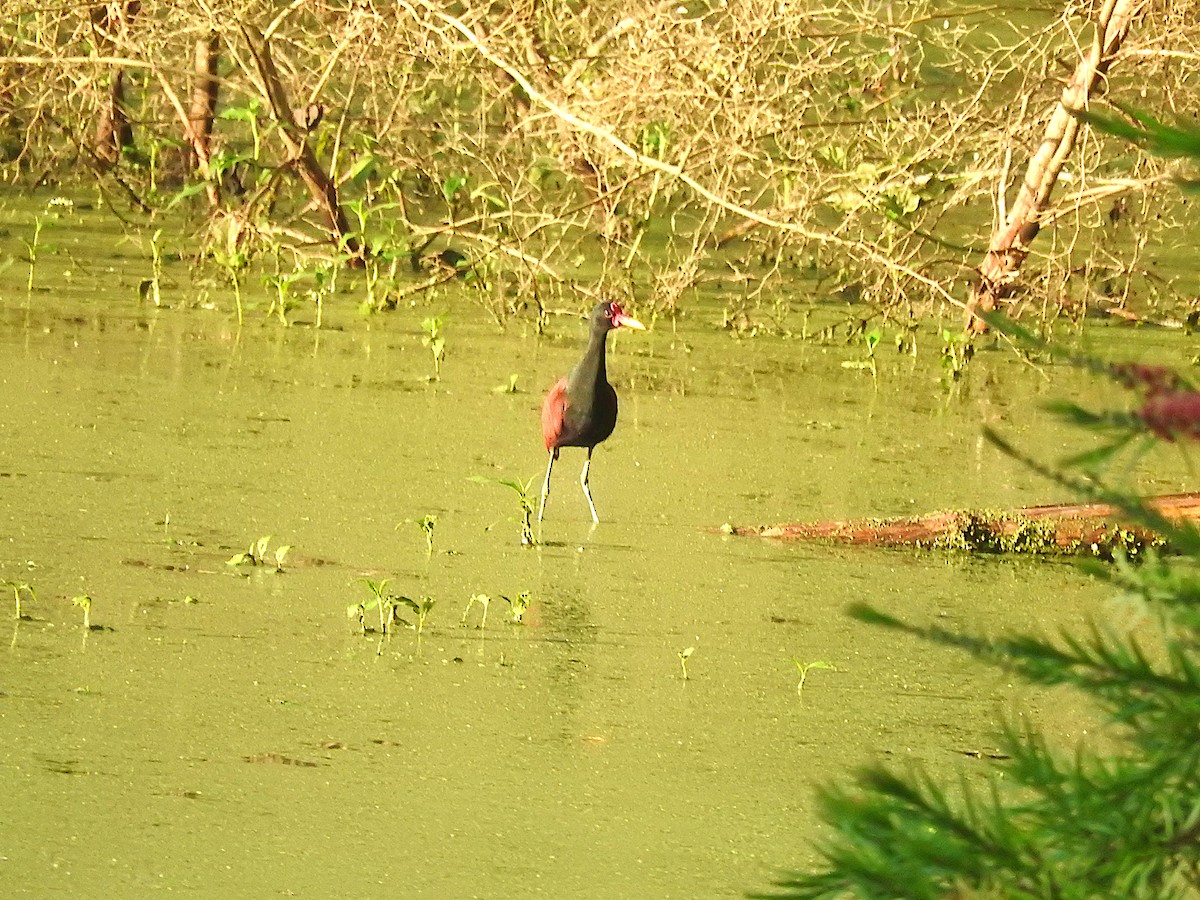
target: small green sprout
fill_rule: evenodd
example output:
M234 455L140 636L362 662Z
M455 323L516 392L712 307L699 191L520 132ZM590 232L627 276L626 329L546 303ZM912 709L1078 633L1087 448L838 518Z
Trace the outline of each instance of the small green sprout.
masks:
M515 373L509 375L507 382L496 386L492 388L493 393L514 394L518 393L517 382L518 384L519 375Z
M227 565L235 567L247 564L254 566L266 565L267 552L272 536L266 535L251 543L246 552L236 554L227 560ZM292 549L291 545L279 545L273 552L274 563L276 572L282 572L285 560Z
M92 598L86 594L82 594L72 598L72 605L79 607L83 610L83 627L85 631L90 631L92 627L90 621L90 612L92 605Z
M421 637L426 619L431 610L437 604L435 599L426 595L419 602L407 597L403 597L396 598L402 603L412 610L417 615L417 621L416 630L419 639Z
M434 380L440 379L440 370L445 354L445 339L442 335L443 318L439 316L431 316L421 321L421 327L426 333L422 339L422 344L430 350L434 364Z
M491 599L487 594L472 594L470 597L462 618L461 625L465 627L468 616L474 604L478 602L482 607L483 611L481 620L478 627L483 630L486 626L486 621L488 609Z
M518 624L523 622L523 617L529 606L531 596L529 591L522 591L514 599L501 594L501 598L508 602L510 610L511 621Z
M373 595L370 600L350 605L347 610L348 617L353 618L357 615L364 635L366 632L365 615L371 608L377 609L379 618L379 633L388 634L392 623L396 620L396 606L406 600L390 593L386 590L390 579L383 579L379 583L364 577L356 580L366 585Z
M960 334L956 334L947 329L942 329L940 334L943 344L941 352L941 363L944 375L950 380L954 381L960 378L973 354L973 345Z
M32 241L22 241L26 246L28 251L29 267L27 285L27 294L31 293L34 282L40 235L43 227L43 220L41 216L35 216L35 225Z
M866 370L870 372L873 380L877 380L878 372L875 351L882 338L882 333L880 329L876 328L864 332L863 337L865 345L865 358L860 360L846 360L841 363L842 368L851 369Z
M30 600L36 602L36 596L34 590L30 584L23 582L7 581L3 584L14 592L15 608L15 619L21 620L27 617L23 614L22 604L22 595L27 594Z
M362 635L365 635L367 630L365 622L365 604L361 601L347 606L347 617L350 619L357 619Z
M263 564L271 536L267 535L260 538L256 541L251 543L247 551L243 553L236 554L227 560L227 565L235 567L246 564L258 566Z
M308 274L304 269L295 269L291 272L284 274L264 275L262 279L264 285L274 289L271 305L267 312L267 318L275 314L283 326L287 327L291 324L287 317L287 313L299 303L294 294L294 287L297 282Z
M688 661L695 650L695 646L690 646L676 652L679 659L682 671L682 679L687 680L689 679L687 668Z
M833 664L823 661L815 661L807 663L802 663L798 660L792 659L799 673L799 679L797 685L797 695L801 702L803 698L802 693L809 671L816 669L821 669L833 671L838 671Z
M530 547L536 543L533 526L534 503L530 490L537 476L532 477L523 483L516 479L493 478L477 474L469 477L471 481L482 484L496 484L511 489L517 496L521 530L521 545Z
M161 306L162 252L160 241L162 229L155 230L151 238L152 270L152 277L140 281L137 289L140 300L150 299L156 307Z
M434 538L434 532L437 520L435 515L427 514L415 522L425 538L427 549L427 559L432 557Z

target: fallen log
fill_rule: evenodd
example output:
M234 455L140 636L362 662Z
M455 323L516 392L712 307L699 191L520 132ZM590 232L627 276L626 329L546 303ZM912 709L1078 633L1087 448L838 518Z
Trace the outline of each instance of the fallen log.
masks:
M959 510L938 512L914 517L842 520L760 526L722 526L722 533L790 541L819 540L854 545L962 550L999 553L1070 554L1110 557L1119 549L1133 556L1150 546L1164 547L1164 538L1147 527L1126 521L1117 507L1108 504L1090 503L1036 506L1004 511ZM1146 504L1168 520L1200 523L1200 491L1149 498Z

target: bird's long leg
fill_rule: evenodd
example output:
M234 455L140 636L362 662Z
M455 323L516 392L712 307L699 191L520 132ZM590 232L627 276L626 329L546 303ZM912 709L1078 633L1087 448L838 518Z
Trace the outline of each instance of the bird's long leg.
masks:
M549 493L551 473L553 465L558 456L559 451L557 447L551 451L546 471L545 478L541 494L538 516L538 524L542 522L547 498Z
M594 447L589 447L587 451L587 456L581 473L580 482L591 512L594 524L599 524L599 519L590 490L589 483L589 472L590 464Z

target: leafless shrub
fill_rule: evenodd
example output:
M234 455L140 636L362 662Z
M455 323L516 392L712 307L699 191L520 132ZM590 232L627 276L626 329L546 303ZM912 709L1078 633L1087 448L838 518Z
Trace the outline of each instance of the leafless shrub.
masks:
M368 251L421 260L451 247L467 259L482 303L501 316L527 305L542 315L580 288L632 293L670 313L710 280L734 283L764 299L801 275L823 294L839 289L900 318L963 303L974 268L1079 54L1093 3L1066 3L1059 14L974 7L947 17L931 2L744 0L457 4L420 0L293 3L143 2L136 16L99 38L86 8L21 3L0 18L0 123L2 172L9 180L57 177L81 159L92 164L92 140L114 66L123 71L134 146L111 176L153 207L182 185L184 129L196 41L215 33L222 61L212 169L206 176L215 185L241 167L244 193L223 189L219 208L243 216L255 232L300 247L329 243L328 226L287 172L297 150L285 138L241 25L263 32L292 108L324 113L305 139ZM1074 154L1015 306L1077 314L1097 290L1115 305L1178 301L1172 281L1152 277L1146 258L1180 226L1178 206L1159 190L1171 167L1088 136ZM1108 93L1181 117L1196 113L1200 18L1191 5L1159 0L1143 10L1107 82Z

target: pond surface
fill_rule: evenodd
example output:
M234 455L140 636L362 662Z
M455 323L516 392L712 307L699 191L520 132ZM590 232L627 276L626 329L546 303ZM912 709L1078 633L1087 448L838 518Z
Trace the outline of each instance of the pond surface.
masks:
M609 370L623 403L617 433L597 451L590 481L603 522L594 530L577 479L583 453L564 450L539 547L521 547L516 492L471 477L540 479L545 462L537 421L541 392L574 362L585 329L580 319L553 317L544 337L520 319L502 329L464 296L369 318L327 308L325 328L283 327L254 308L238 330L226 296L216 309L189 308L182 285L161 309L131 299L147 260L112 244L68 279L49 266L31 295L20 262L0 275L0 580L30 583L36 592L0 649L0 895L138 896L157 891L214 896L735 897L815 858L815 791L876 760L976 775L993 766L997 714L1035 723L1070 745L1094 726L1074 697L1033 691L954 652L854 622L844 609L862 600L915 621L983 632L1068 625L1117 611L1107 591L1062 562L786 545L719 535L716 526L1061 501L1064 492L1005 459L979 438L986 423L1041 459L1089 445L1038 410L1041 401L1097 390L1074 370L1029 367L1001 348L981 355L957 386L942 379L931 325L918 358L880 354L879 379L841 364L862 356L859 347L766 336L740 341L719 330L719 304L611 341ZM346 608L371 596L364 577L436 603L422 633L364 634ZM281 571L226 562L264 535L292 548ZM448 354L437 382L419 323L432 312L444 315ZM1150 492L1183 489L1183 462L1164 452L1140 485ZM1172 358L1178 351L1153 336L1121 337L1121 348ZM529 591L524 622L513 623L504 600ZM432 556L414 521L436 515ZM482 622L467 600L479 592L495 598ZM811 671L799 696L796 661L834 665ZM70 598L92 596L90 633ZM497 392L516 373L518 393ZM685 679L678 655L691 646Z

